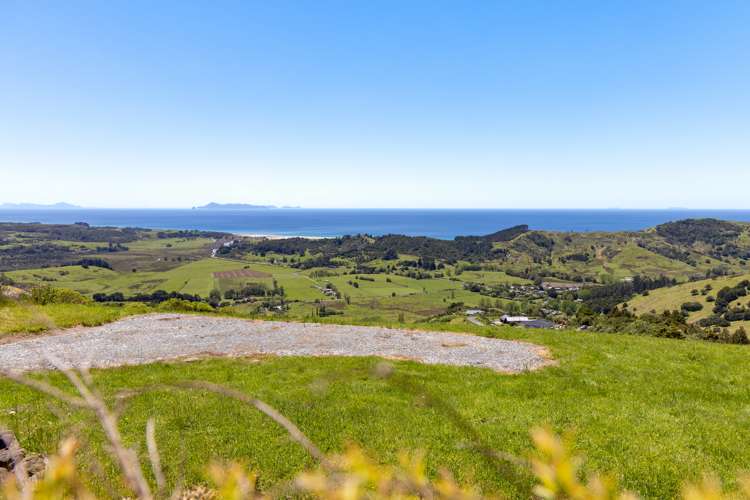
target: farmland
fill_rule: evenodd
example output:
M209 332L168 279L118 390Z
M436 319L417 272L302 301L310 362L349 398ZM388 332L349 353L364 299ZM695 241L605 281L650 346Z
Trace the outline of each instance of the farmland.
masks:
M485 313L479 321L487 324L505 312L547 316L563 326L580 323L575 314L581 297L591 295L576 289L611 290L618 296L591 304L597 312L608 312L616 305L633 298L631 313L675 311L686 301L666 299L674 294L657 288L712 276L719 281L747 273L748 227L709 220L672 223L638 233L562 233L531 231L523 225L480 237L460 237L453 241L391 235L384 237L360 236L329 240L239 238L220 233L174 232L70 226L9 225L4 235L6 278L25 288L45 285L75 290L85 295L122 300L135 296L146 297L156 293L175 293L208 300L228 313L257 317L314 318L365 323L431 321L465 323L464 309L480 309ZM638 276L655 281L640 292L656 288L649 297L619 290L619 285ZM691 312L687 319L693 323L708 313L706 307L702 312ZM53 250L46 259L32 249L51 246ZM704 236L695 241L684 235L695 233Z
M681 284L673 287L657 289L652 291L647 295L640 295L629 301L629 307L633 312L640 313L654 312L661 313L665 311L680 310L683 304L695 302L701 305L702 309L695 311L687 311L689 322L696 322L711 315L714 304L713 300L717 292L726 287L733 287L743 281L750 279L750 274L736 276L710 279ZM730 303L730 306L750 306L750 299L742 297ZM750 321L731 322L733 327L741 327L750 328Z
M524 340L548 347L557 365L511 377L480 369L422 365L406 361L393 362L393 376L386 379L376 373L380 360L369 358L291 358L211 359L95 371L94 378L110 401L125 390L122 427L129 443L140 443L146 418L156 416L160 442L180 445L162 447L169 484L206 482L207 457L247 461L260 475L261 488L290 478L312 461L268 421L232 402L199 393L176 391L138 392L138 387L199 379L221 383L268 401L288 416L326 452L341 451L347 442L357 442L379 462L394 463L400 450L425 450L429 475L447 466L459 480L515 498L529 498L532 479L527 470L493 466L470 446L477 438L493 449L524 457L530 452L529 428L547 423L557 432L573 431L576 450L588 457L587 469L612 473L625 486L648 498L673 497L685 480L696 480L709 470L730 481L750 460L746 447L748 394L748 346L724 344L729 337L705 337L694 325L710 310L708 296L746 279L744 249L679 244L681 232L622 234L538 234L519 229L454 242L404 237L354 237L328 241L266 240L215 235L87 228L15 228L4 236L4 281L30 293L47 288L81 292L75 303L35 303L31 295L0 300L0 335L30 335L61 327L104 324L132 314L173 310L192 312L194 303L206 314L248 318L394 326ZM0 425L10 426L30 450L50 452L71 428L86 444L81 451L84 467L104 461L107 476L91 485L99 493L112 478L102 436L83 411L61 411L38 394L0 380L0 410ZM551 318L559 330L530 330L489 324L505 313ZM677 310L687 301L703 301L704 309L662 317L658 313ZM46 256L31 250L53 244L54 252ZM55 384L65 384L57 374L42 374Z

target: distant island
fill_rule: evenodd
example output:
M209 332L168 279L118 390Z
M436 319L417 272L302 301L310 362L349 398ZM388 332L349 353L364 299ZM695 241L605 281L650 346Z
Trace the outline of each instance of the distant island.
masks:
M0 209L30 210L52 209L53 210L82 209L82 207L62 202L52 204L45 204L23 203L4 203L0 204Z
M202 206L193 207L193 209L221 210L244 210L267 209L272 209L278 207L271 205L258 205L239 203L230 203L224 204L212 202Z

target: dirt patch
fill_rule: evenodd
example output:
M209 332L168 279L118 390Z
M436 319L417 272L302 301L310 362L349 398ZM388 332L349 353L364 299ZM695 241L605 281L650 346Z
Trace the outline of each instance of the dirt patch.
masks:
M40 370L54 367L46 354L53 353L56 358L72 366L85 365L98 368L143 364L171 360L188 360L222 356L230 357L283 356L373 356L396 360L409 360L422 363L485 368L504 373L519 373L549 365L548 353L541 346L529 343L483 337L465 334L344 325L258 321L196 315L155 314L127 318L104 326L88 328L80 327L50 335L0 343L0 365L9 370Z
M11 286L0 286L0 296L2 296L14 299L19 299L21 296L29 294L27 292L19 288Z
M239 278L270 278L273 276L269 273L250 269L239 269L230 271L214 272L213 275L216 278L222 279Z

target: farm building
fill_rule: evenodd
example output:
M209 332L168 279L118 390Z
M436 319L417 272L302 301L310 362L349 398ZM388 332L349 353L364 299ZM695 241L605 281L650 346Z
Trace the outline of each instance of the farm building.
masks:
M506 323L515 323L526 322L530 320L530 318L526 316L517 316L503 315L500 319L501 322Z
M526 316L515 316L503 315L499 321L493 322L496 324L504 324L517 326L521 326L525 328L552 328L556 325L551 321L544 319L532 319Z

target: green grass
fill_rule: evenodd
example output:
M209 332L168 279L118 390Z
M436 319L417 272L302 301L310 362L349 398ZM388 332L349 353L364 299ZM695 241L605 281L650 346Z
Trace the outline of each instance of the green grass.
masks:
M459 279L464 282L471 282L482 283L488 285L494 285L506 283L509 284L531 284L533 281L522 278L511 276L503 272L497 271L463 271L461 274L456 276Z
M208 258L181 265L165 271L117 272L106 269L92 267L85 269L77 266L54 267L10 272L6 274L17 282L32 285L48 284L56 287L73 289L85 294L122 292L126 295L142 292L148 293L159 289L199 295L206 297L218 284L213 272L242 269L243 264L239 262Z
M155 238L153 239L143 239L131 242L126 245L131 252L138 252L159 250L167 252L175 252L181 250L203 250L214 241L206 238L194 238L190 239L182 238Z
M66 288L75 290L85 294L89 294L103 291L110 287L112 283L119 280L120 275L112 270L98 267L90 267L86 269L80 266L64 266L16 271L5 273L16 282L37 285L47 284L59 288Z
M223 292L230 288L239 289L244 283L253 282L265 283L270 289L275 278L279 286L284 287L287 297L291 300L297 300L310 301L326 297L317 287L324 283L324 279L315 280L309 277L310 273L277 264L259 263L243 263L239 261L227 261L235 263L237 269L242 269L246 267L251 270L257 271L268 274L268 278L259 278L249 277L229 279L220 279L220 288Z
M689 321L697 321L712 314L713 304L706 301L707 295L715 296L720 289L726 286L734 286L739 282L750 278L750 274L740 276L726 277L689 282L672 287L657 289L649 292L647 296L640 295L630 300L629 305L630 310L639 314L655 311L659 313L672 310L680 310L682 304L686 302L697 302L703 304L704 308L700 311L690 313ZM692 290L700 291L709 283L713 289L706 295L692 295ZM742 297L739 302L745 304L749 302L750 298ZM732 325L739 326L740 322Z
M148 293L161 289L169 292L173 291L207 297L214 287L223 293L232 288L239 289L248 282L260 282L271 288L274 280L285 290L287 300L294 302L288 316L293 319L305 319L318 306L314 301L325 301L329 298L320 290L329 282L335 285L343 296L348 296L351 303L344 307L343 299L340 304L347 320L359 322L393 321L402 315L406 321L418 321L442 313L451 303L462 302L468 306L477 306L483 298L478 294L464 290L463 282L442 278L418 280L397 275L375 274L359 279L354 275L344 274L329 277L311 278L312 270L305 271L277 264L206 258L162 271L119 272L101 268L72 266L25 270L6 273L15 281L30 285L49 285L60 288L68 288L86 294L122 292L126 297L139 293ZM475 278L494 283L506 280L523 282L499 272L466 272L462 278L472 282ZM248 269L266 273L269 277L215 278L214 272L239 270ZM350 282L360 285L355 288Z
M394 462L400 449L425 450L430 474L445 465L463 481L475 481L488 491L501 490L517 498L529 498L529 475L514 476L493 466L466 445L472 441L441 405L451 407L490 447L523 456L530 450L529 428L546 423L558 431L574 431L577 452L587 455L587 469L613 473L629 488L649 498L671 498L685 480L698 480L705 471L715 471L724 479L732 478L750 462L750 395L749 350L743 347L639 337L567 332L528 332L509 329L494 334L548 344L560 365L512 377L482 369L429 366L397 361L395 375L386 381L372 375L378 360L370 358L266 358L251 360L209 360L190 363L165 363L95 372L95 379L110 398L120 391L157 384L200 379L225 384L266 400L284 413L327 452L339 451L346 442L358 442L379 461ZM122 413L122 428L130 443L144 450L143 436L146 418L157 418L158 439L171 484L184 476L188 483L205 481L204 466L213 458L241 460L259 471L262 485L266 487L312 464L309 458L271 422L243 405L211 395L172 390L133 395ZM0 421L16 430L24 444L32 450L52 451L58 439L73 429L84 437L84 465L103 458L102 436L84 413L51 411L44 397L5 381L0 384ZM424 394L434 395L442 404L433 404Z
M128 251L100 254L101 257L110 262L115 270L119 272L132 272L132 268L141 271L166 271L180 266L186 263L203 259L209 257L212 240L201 238L192 239L170 238L159 239L155 238L148 238L128 243Z
M609 266L612 270L613 277L617 279L639 275L646 275L653 276L661 274L678 279L685 279L696 272L692 266L682 262L670 259L640 247L634 244L627 244L622 251L612 258Z
M147 312L149 308L141 304L128 304L122 307L97 304L57 304L39 305L23 303L8 302L0 305L0 339L3 335L12 334L29 334L41 332L57 328L66 328L76 326L95 326L111 322L129 315Z

